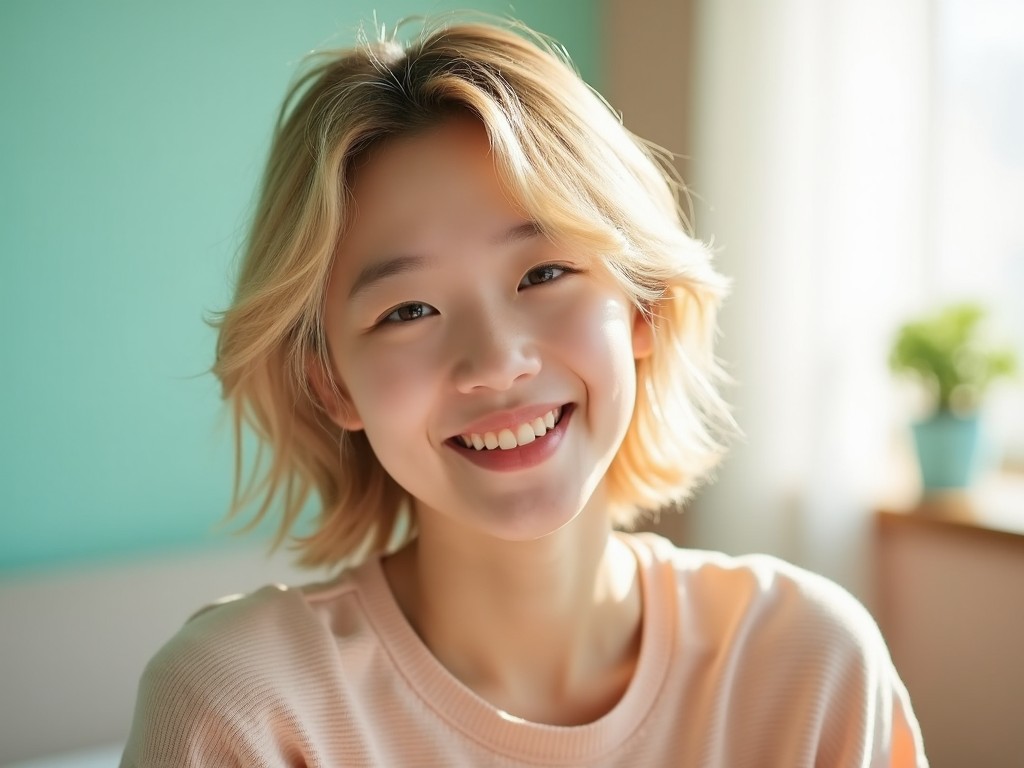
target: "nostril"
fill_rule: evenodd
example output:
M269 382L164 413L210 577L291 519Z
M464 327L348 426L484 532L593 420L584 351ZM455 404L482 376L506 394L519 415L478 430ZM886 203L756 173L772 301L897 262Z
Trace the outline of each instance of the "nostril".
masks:
M467 358L457 370L454 377L456 386L460 392L467 393L480 389L488 389L496 391L505 391L537 375L541 369L540 359L514 354L500 358L496 356Z

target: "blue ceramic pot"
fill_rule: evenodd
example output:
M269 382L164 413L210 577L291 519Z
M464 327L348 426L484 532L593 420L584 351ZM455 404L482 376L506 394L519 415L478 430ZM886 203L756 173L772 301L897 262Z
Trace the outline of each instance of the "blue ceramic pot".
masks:
M978 474L982 461L981 430L981 420L978 414L961 417L942 410L929 419L913 424L913 433L921 471L924 490L959 489L970 486Z

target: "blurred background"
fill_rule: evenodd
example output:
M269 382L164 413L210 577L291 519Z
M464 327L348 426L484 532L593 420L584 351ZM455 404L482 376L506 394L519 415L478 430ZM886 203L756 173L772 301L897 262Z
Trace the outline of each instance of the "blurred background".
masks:
M778 555L837 580L860 598L877 616L916 705L933 766L1017 766L1024 747L1024 399L1020 376L996 381L976 408L983 423L980 457L966 484L939 491L922 482L911 425L928 415L920 389L890 371L889 356L900 326L952 302L971 301L984 308L991 337L1024 356L1024 4L998 0L763 0L476 0L476 10L517 17L565 45L584 77L608 98L629 129L674 152L690 190L694 230L717 249L719 269L735 281L721 320L719 355L736 382L727 392L746 437L683 515L664 515L656 526L685 546ZM292 569L286 552L267 558L265 531L241 540L217 529L232 491L233 453L211 366L214 338L203 317L224 307L277 108L302 56L314 48L350 45L363 21L368 29L412 15L464 8L468 3L349 0L179 2L3 0L0 20L0 305L4 344L0 425L0 764L76 751L72 764L112 765L129 727L138 677L146 661L199 605L273 581L301 583L319 575Z

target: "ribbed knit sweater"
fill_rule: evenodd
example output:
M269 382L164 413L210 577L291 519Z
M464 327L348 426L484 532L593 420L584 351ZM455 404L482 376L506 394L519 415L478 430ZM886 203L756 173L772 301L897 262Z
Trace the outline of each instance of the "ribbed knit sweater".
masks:
M149 663L141 681L134 722L121 766L318 766L402 768L406 766L709 766L733 768L775 766L926 766L918 724L875 622L854 598L832 582L765 555L734 558L715 553L677 549L659 536L622 536L638 555L643 612L641 645L634 677L614 709L592 723L570 727L528 722L502 712L465 687L432 656L400 611L376 558L326 584L303 588L269 587L196 614Z

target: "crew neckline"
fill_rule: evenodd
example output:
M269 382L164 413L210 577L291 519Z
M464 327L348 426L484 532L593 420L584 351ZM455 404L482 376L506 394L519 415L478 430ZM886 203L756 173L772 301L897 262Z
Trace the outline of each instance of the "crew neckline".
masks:
M667 674L674 638L675 616L674 582L648 538L616 533L637 558L642 604L642 632L636 668L624 694L610 711L590 723L570 727L531 722L505 713L464 685L436 659L407 621L391 591L378 556L351 572L352 579L357 583L370 620L400 675L431 710L464 736L507 758L556 764L574 764L605 756L621 746L639 728L655 703Z

